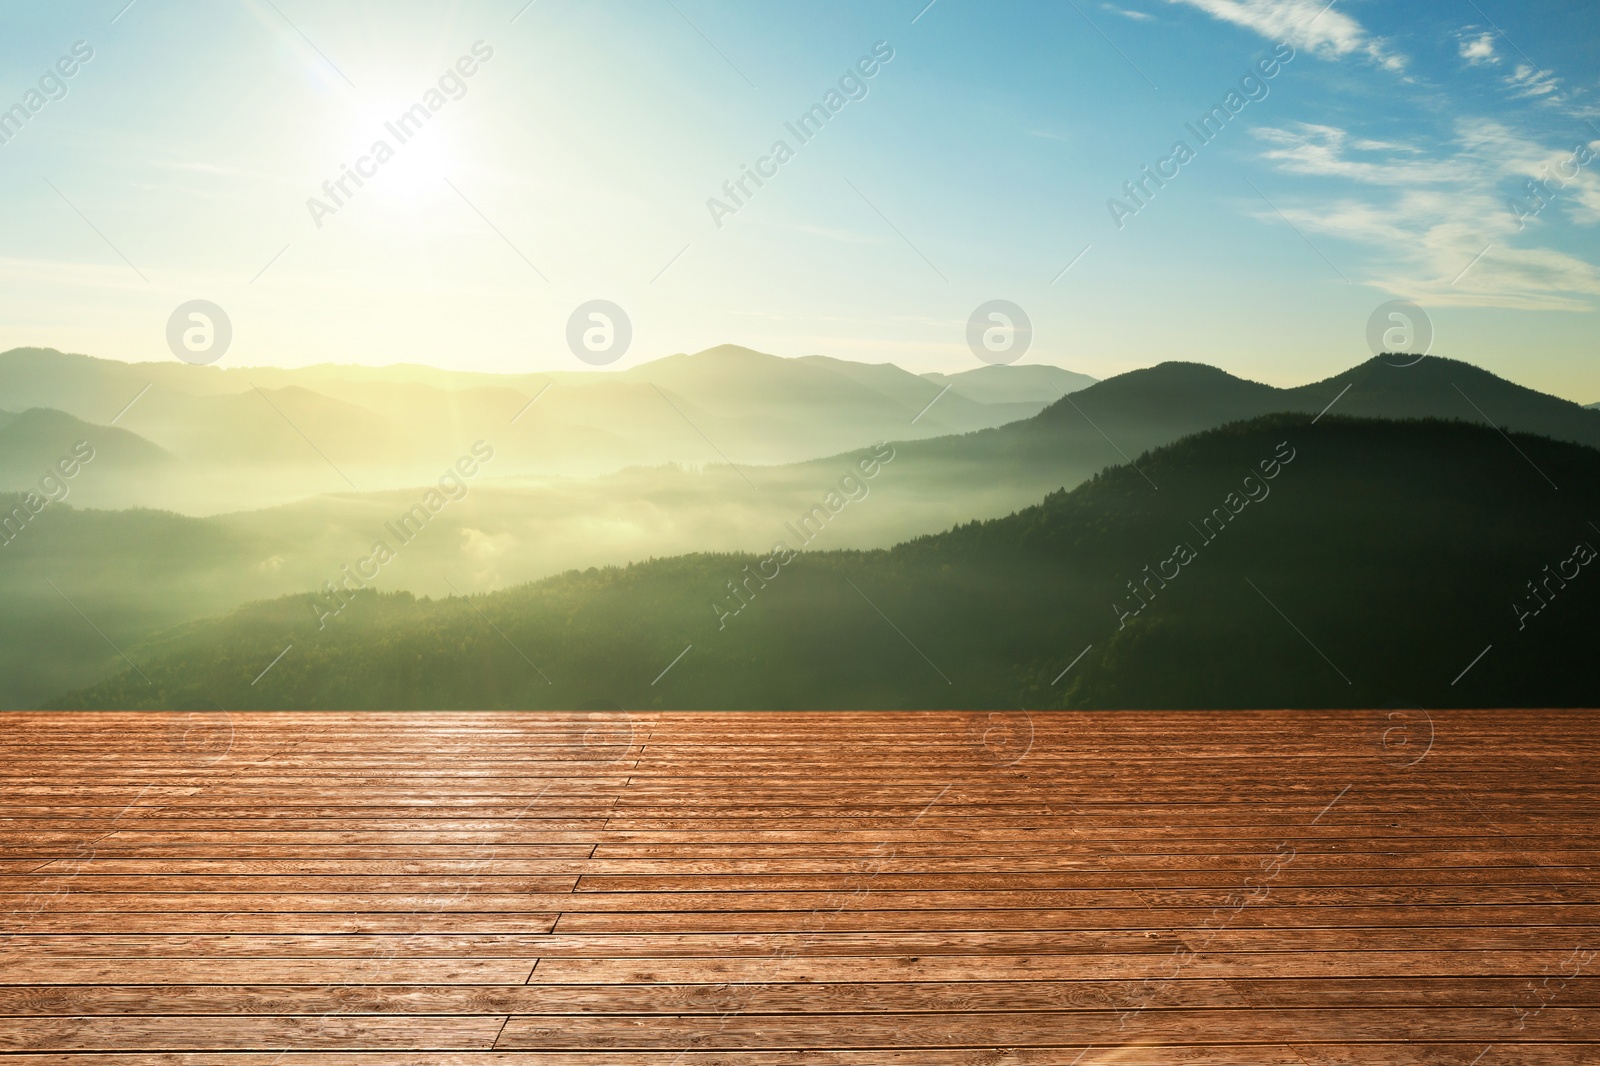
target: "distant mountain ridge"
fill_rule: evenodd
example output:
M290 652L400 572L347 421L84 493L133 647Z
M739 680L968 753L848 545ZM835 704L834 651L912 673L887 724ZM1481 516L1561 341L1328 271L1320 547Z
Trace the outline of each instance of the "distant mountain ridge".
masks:
M1411 366L1393 366L1377 356L1346 371L1314 383L1285 389L1242 379L1202 363L1168 362L1108 379L1072 397L1077 407L1062 400L1040 419L1070 422L1081 411L1137 432L1142 426L1179 434L1273 412L1318 413L1325 408L1344 416L1390 418L1443 418L1497 425L1600 447L1600 417L1578 404L1514 384L1469 363L1433 356Z
M14 405L54 407L86 422L102 422L129 407L119 425L166 451L173 459L169 478L88 483L83 500L102 506L156 505L201 513L254 508L324 493L369 492L425 483L474 440L487 439L497 450L493 476L588 476L657 463L782 465L839 455L881 439L904 441L909 452L943 464L910 477L946 481L956 465L1015 486L1013 506L1185 435L1236 420L1274 412L1335 413L1384 417L1437 417L1481 421L1581 443L1600 444L1600 412L1514 385L1471 365L1433 356L1403 368L1376 358L1320 382L1286 389L1249 381L1201 364L1170 362L1098 382L1051 366L985 366L957 374L914 375L891 364L861 364L819 356L785 359L726 344L697 354L678 354L615 373L564 372L534 375L460 374L423 367L224 370L180 364L122 364L34 349L0 354L0 392ZM953 495L933 526L972 517ZM17 480L0 459L0 487Z
M954 393L982 402L994 403L1028 401L1054 402L1066 394L1080 391L1096 383L1094 378L1046 364L986 366L951 374L925 373L920 376L942 386L948 385Z
M1041 395L1032 380L1039 368L1002 368L977 399L958 387L941 396L941 386L890 364L863 364L817 356L788 359L726 344L703 352L670 356L617 372L582 371L496 375L407 366L384 368L322 366L297 369L196 367L176 362L128 364L42 349L17 349L0 355L0 394L10 406L50 408L102 426L122 412L119 425L168 451L183 475L147 485L142 499L132 486L86 488L87 498L111 507L140 503L202 513L263 506L322 493L379 490L426 482L475 440L486 440L496 448L495 476L589 476L662 463L771 465L802 461L886 440L934 436L995 426L1031 417L1060 394ZM238 477L242 465L253 470L248 482ZM1020 387L1008 391L1003 382L1014 376Z
M1287 389L1239 378L1209 365L1173 361L1111 377L1061 399L1033 418L983 431L898 444L904 461L887 493L920 512L924 529L933 530L975 518L995 518L1059 488L1073 486L1109 466L1135 464L1144 452L1228 423L1278 413L1400 419L1434 418L1501 427L1600 448L1600 412L1520 386L1459 360L1430 357L1413 366L1397 368L1376 357L1325 380ZM956 485L982 488L987 510L975 511Z
M631 709L1535 706L1587 706L1600 683L1600 661L1587 651L1600 616L1600 580L1581 572L1600 540L1584 519L1600 496L1600 450L1456 422L1275 415L1208 431L1161 449L1007 517L964 525L882 550L682 556L564 575L486 596L433 601L363 592L323 631L303 595L252 605L225 618L181 627L130 651L140 668L57 701L60 707L214 706L239 708L562 708L600 699ZM1551 604L1536 610L1526 585L1554 560L1578 560ZM260 686L251 681L288 644L295 648ZM1561 485L1554 492L1531 465Z
M171 461L171 456L162 449L135 434L116 427L92 425L63 412L44 408L32 408L18 413L0 411L0 492L33 491L40 476L65 457L70 456L78 442L89 442L94 450L93 471L95 477L133 477L163 470Z

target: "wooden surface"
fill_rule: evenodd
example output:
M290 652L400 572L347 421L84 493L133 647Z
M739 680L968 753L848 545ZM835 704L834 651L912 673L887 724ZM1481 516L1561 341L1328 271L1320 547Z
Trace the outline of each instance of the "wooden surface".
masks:
M1327 1066L1600 1063L1599 714L1580 712L1361 713L1035 714L10 714L0 715L0 1063L520 1063L625 1066L1192 1064Z

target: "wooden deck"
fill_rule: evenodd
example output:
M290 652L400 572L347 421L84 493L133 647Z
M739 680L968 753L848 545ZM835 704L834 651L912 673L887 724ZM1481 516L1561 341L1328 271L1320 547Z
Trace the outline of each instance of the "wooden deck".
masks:
M520 714L9 714L1 716L0 1063L514 1063L611 1066L1154 1064L1600 1064L1600 872L1596 872L1600 714L1567 712L1148 714Z

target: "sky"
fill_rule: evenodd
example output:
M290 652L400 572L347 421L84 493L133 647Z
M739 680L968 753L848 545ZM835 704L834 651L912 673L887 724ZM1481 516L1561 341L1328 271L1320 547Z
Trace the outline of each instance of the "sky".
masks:
M1025 309L1035 333L1023 361L1054 363L1101 378L1168 359L1196 360L1281 386L1321 379L1369 358L1368 321L1389 300L1413 300L1432 322L1432 350L1582 403L1600 401L1600 269L1600 17L1591 0L1439 0L1426 4L1309 0L935 0L781 3L695 0L484 0L321 3L310 0L69 0L0 10L0 109L21 105L0 143L0 349L33 344L124 360L170 359L167 324L178 306L202 298L223 308L233 328L225 366L411 362L498 372L586 369L567 344L569 318L588 300L610 300L629 316L632 342L613 368L730 342L785 356L822 354L934 372L973 368L967 322L979 305L1001 298ZM828 121L804 139L789 127L820 103ZM426 118L404 141L388 128L417 104Z

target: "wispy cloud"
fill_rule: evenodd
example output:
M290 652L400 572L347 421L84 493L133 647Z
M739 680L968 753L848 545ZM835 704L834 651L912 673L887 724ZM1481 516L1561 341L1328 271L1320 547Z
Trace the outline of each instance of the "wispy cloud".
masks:
M1356 55L1364 56L1385 69L1402 72L1406 66L1406 58L1390 49L1386 41L1369 33L1358 21L1336 10L1325 0L1168 0L1175 4L1188 4L1216 18L1246 28L1274 41L1286 41L1296 48L1327 59Z
M1586 166L1575 166L1574 155L1580 144L1576 143L1549 148L1495 120L1477 119L1458 123L1458 141L1463 151L1485 161L1483 179L1491 182L1513 180L1520 182L1530 179L1548 184L1554 189L1561 217L1573 224L1583 226L1600 225L1600 178L1593 163ZM1586 141L1591 152L1600 147L1600 141Z
M1513 73L1505 77L1504 82L1509 88L1514 99L1538 99L1553 103L1564 102L1564 96L1560 94L1560 79L1552 73L1538 69L1526 64L1517 64Z
M1459 36L1459 54L1470 66L1497 64L1501 61L1496 54L1495 35L1491 32L1478 32L1478 27L1470 27Z
M1576 256L1538 244L1542 228L1555 224L1590 226L1600 224L1600 179L1587 168L1568 178L1573 147L1549 148L1492 119L1460 120L1444 150L1428 151L1418 146L1356 139L1337 127L1306 124L1257 132L1270 147L1263 155L1285 173L1350 182L1358 188L1329 199L1312 202L1277 201L1285 217L1300 229L1369 247L1375 257L1368 284L1427 303L1546 310L1590 311L1600 295L1600 269ZM1510 206L1529 180L1550 182L1551 175L1563 176L1550 208L1525 228ZM1277 222L1276 214L1260 212L1262 221Z
M1301 123L1291 128L1265 128L1253 131L1258 138L1274 146L1263 154L1285 172L1307 175L1342 178L1369 184L1414 186L1446 182L1450 176L1433 161L1420 158L1421 152L1413 147L1392 142L1352 138L1345 130L1331 126Z
M1102 9L1138 21L1153 21L1154 16L1146 12L1132 9L1123 8L1111 3L1104 3Z

